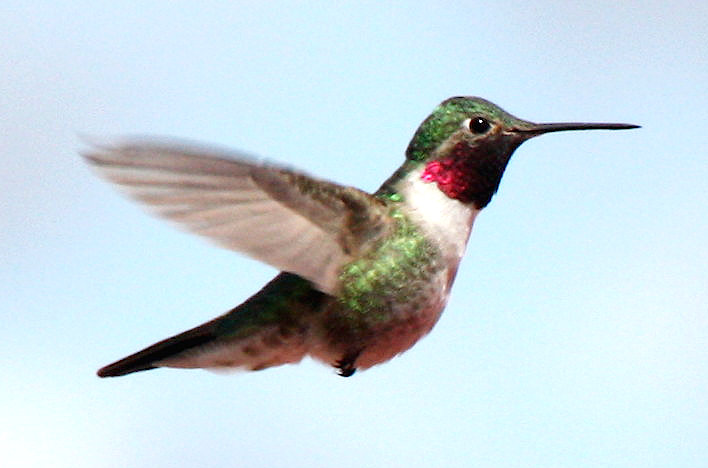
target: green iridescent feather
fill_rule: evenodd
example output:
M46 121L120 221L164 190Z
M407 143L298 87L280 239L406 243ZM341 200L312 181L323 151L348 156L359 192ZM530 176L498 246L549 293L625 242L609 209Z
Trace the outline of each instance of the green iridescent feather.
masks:
M510 122L510 116L489 102L479 98L472 99L464 97L453 97L442 102L420 126L416 132L406 151L406 156L409 160L418 161L423 161L458 129L463 121L476 113L482 113L488 118L504 122Z
M342 288L338 299L352 322L362 321L368 323L375 323L390 317L391 304L407 303L420 294L421 286L440 266L433 260L439 256L439 249L432 244L408 218L397 209L393 209L391 216L395 221L395 228L392 235L381 240L368 254L345 266L340 275Z

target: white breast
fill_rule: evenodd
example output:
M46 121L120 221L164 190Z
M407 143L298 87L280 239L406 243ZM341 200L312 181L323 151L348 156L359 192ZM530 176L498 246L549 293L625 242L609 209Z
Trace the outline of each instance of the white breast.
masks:
M440 247L447 262L456 269L457 265L464 253L474 220L480 211L471 204L466 204L450 198L439 190L436 183L423 181L420 176L423 169L422 167L409 173L407 178L402 182L399 190L404 199L404 211L411 219L423 229L424 233Z

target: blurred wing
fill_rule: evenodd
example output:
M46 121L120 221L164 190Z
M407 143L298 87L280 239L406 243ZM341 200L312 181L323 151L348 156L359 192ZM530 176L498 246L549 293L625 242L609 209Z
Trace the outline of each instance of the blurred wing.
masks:
M159 215L179 223L191 231L207 237L227 248L242 252L281 270L297 274L309 280L321 291L332 294L336 288L339 269L351 260L364 244L386 231L390 223L386 208L380 200L360 190L316 179L285 168L263 164L215 150L176 145L134 142L113 146L95 147L83 155L102 176L127 190L129 195L147 205Z

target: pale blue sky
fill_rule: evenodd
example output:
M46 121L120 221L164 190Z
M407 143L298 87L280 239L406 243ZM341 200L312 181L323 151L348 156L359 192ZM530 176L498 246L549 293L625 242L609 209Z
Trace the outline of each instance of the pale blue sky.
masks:
M82 2L44 7L10 1L0 16L0 393L0 450L3 466L18 467L423 467L708 467L708 221L708 167L704 140L708 103L708 6L701 2L364 2L105 2ZM561 133L528 142L516 152L495 199L478 219L448 307L432 334L398 359L345 380L316 362L227 376L201 371L156 370L117 379L97 379L95 369L153 342L210 319L245 299L275 273L274 269L213 246L149 216L94 176L77 156L80 134L107 136L129 134L170 135L233 147L372 191L400 164L405 147L418 124L443 98L464 94L485 96L517 116L536 121L615 121L642 124L641 131Z

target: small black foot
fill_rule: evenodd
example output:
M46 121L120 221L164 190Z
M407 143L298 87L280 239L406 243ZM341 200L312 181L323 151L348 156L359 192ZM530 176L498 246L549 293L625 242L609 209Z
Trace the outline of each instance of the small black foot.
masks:
M336 366L334 366L338 368L338 375L344 377L350 377L355 373L357 369L354 364L359 355L360 355L361 351L355 351L357 352L347 354L343 358L336 362Z

